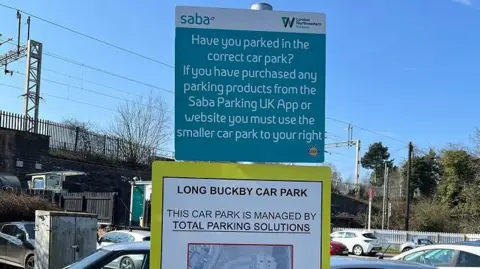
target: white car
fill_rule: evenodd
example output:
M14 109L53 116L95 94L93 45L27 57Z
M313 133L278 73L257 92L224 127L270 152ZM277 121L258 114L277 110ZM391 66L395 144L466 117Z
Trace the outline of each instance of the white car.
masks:
M97 249L103 248L103 247L115 244L135 242L150 241L150 231L136 230L116 230L107 233L100 237L98 241ZM134 269L141 268L144 261L144 255L133 255L125 255L114 260L107 265L102 268L115 269Z
M332 256L330 260L330 269L353 269L351 268L359 269L406 269L435 269L435 267L421 264L407 263L408 262L386 260L380 259L374 259L354 258L346 257Z
M480 246L466 243L459 243L457 244L438 244L419 247L393 257L392 260L402 260L408 262L432 265L440 269L457 268L480 268Z
M331 241L336 241L342 243L347 246L349 252L354 254L358 256L365 255L377 255L375 254L383 249L380 243L373 233L369 231L360 232L358 231L338 231L331 233Z
M137 242L146 241L150 241L150 231L136 230L116 230L103 234L98 240L98 244L97 248L100 248L109 245L117 243Z

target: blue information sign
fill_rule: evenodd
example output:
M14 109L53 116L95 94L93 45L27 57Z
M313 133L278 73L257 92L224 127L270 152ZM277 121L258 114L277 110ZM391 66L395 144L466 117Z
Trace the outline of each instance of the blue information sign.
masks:
M195 7L182 7L176 7L175 76L175 156L177 160L204 161L290 162L318 163L324 161L325 102L325 56L326 52L325 15L320 13L307 13Z

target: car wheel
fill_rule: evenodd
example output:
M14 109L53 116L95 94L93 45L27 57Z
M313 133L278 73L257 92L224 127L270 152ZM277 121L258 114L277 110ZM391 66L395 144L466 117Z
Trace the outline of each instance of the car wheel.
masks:
M406 252L412 249L411 247L405 247L402 251L402 252Z
M25 261L25 269L34 269L34 255L31 255L27 257Z
M126 257L122 258L119 265L119 269L135 269L135 265L133 260L129 257Z
M353 248L353 254L357 256L359 256L363 255L363 248L359 245L355 245Z

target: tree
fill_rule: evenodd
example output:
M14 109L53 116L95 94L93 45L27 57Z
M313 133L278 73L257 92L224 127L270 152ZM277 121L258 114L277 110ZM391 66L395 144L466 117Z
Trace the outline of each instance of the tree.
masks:
M430 150L429 153L421 156L413 156L412 161L412 171L410 179L410 193L413 197L415 190L418 190L422 196L428 197L432 197L435 193L436 187L440 180L441 172L441 166L440 162L439 157L434 150ZM406 178L408 170L407 168L408 164L406 161L403 165L403 176Z
M163 150L166 144L170 139L170 135L168 123L169 119L167 107L160 97L150 94L150 96L137 99L138 100L128 100L118 106L114 119L110 127L109 132L119 138L119 153L127 162L133 168L140 164L149 164L154 156L159 150Z
M369 146L368 150L361 159L361 164L363 168L369 169L373 170L371 181L372 185L379 186L383 184L383 180L385 167L385 162L389 168L393 168L393 160L389 160L390 154L388 151L388 147L383 145L382 142L375 142Z
M94 141L94 135L92 135L92 131L94 128L92 123L85 121L81 121L75 118L68 118L63 120L63 124L68 128L69 135L71 139L71 142L69 148L74 151L79 153L90 154L95 151L95 148L98 147L98 141Z
M462 192L465 187L472 184L477 181L476 176L477 176L476 161L472 155L466 149L449 149L442 151L441 161L443 172L443 178L439 185L439 189L438 193L440 200L452 207L456 206L461 202L460 197Z
M334 164L329 164L327 165L331 168L332 174L332 179L331 177L332 185L332 191L337 193L341 193L342 191L342 185L343 179L341 174L338 170Z
M475 128L474 134L471 137L472 140L474 144L477 155L480 154L480 128L476 127Z

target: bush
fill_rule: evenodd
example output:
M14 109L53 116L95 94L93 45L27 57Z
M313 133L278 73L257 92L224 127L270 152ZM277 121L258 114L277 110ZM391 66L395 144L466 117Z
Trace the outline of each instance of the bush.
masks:
M0 222L19 221L35 221L35 210L59 210L57 206L46 200L40 197L27 195L28 194L15 194L10 192L4 191L0 191Z

